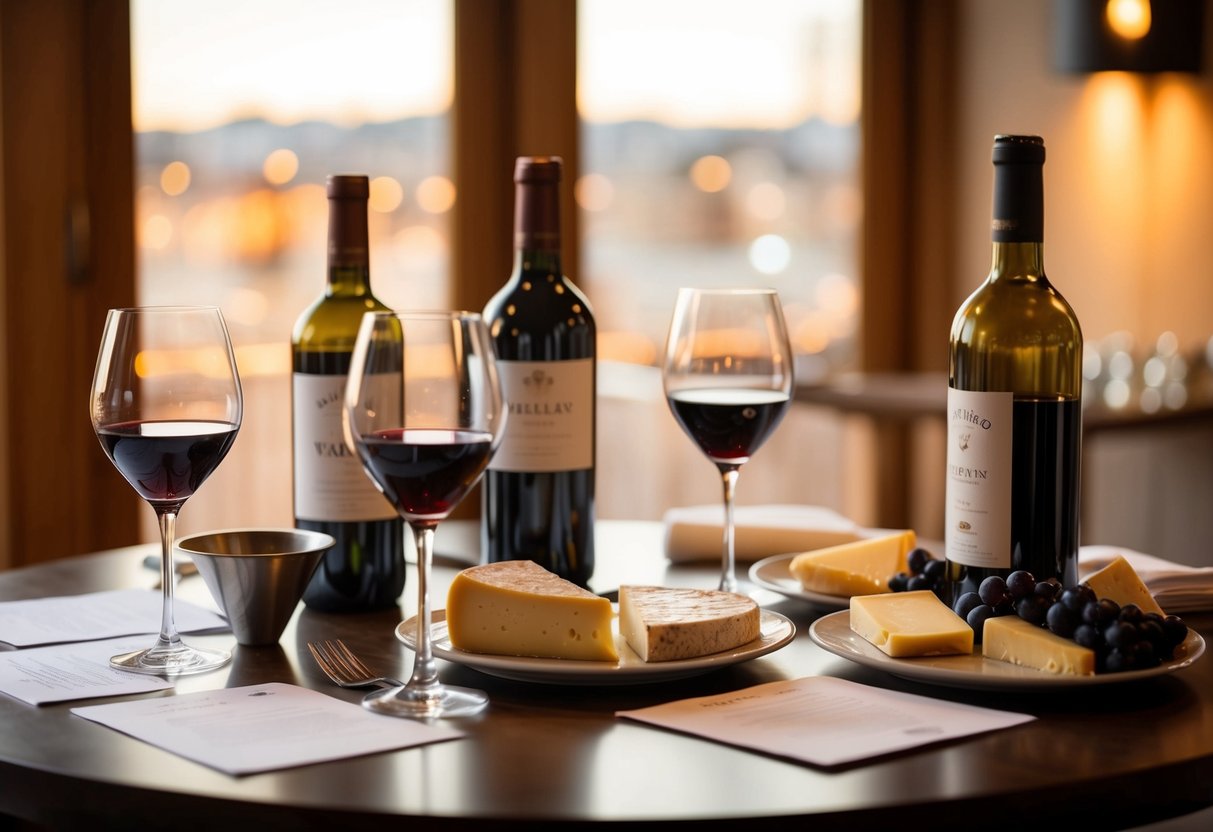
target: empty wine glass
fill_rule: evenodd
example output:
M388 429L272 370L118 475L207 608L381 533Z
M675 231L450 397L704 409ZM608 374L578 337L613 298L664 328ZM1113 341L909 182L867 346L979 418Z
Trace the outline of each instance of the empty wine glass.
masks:
M669 407L680 426L718 468L723 479L724 517L720 590L735 592L733 498L739 470L767 439L783 417L790 400L793 381L793 359L778 294L774 290L740 289L705 290L681 288L668 334L662 380Z
M416 718L469 715L482 709L489 699L482 691L443 685L438 679L430 638L431 611L428 590L434 530L470 491L485 470L501 438L505 412L491 340L480 315L465 312L365 313L354 347L343 411L346 442L359 456L369 477L414 531L418 564L416 653L412 675L406 685L370 693L362 702L369 710Z
M90 406L92 425L108 457L139 495L151 505L158 518L161 537L162 614L159 637L153 647L112 657L110 665L132 671L164 675L194 674L223 666L232 658L229 651L189 647L183 643L175 627L173 611L174 576L173 559L175 521L183 504L218 466L234 442L242 419L242 392L226 325L218 307L148 307L110 310L105 323L93 380Z

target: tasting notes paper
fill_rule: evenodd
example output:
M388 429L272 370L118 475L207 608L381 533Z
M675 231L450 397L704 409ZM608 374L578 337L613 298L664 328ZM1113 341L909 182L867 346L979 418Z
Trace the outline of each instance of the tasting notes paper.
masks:
M832 677L811 677L770 683L739 691L673 702L647 708L618 712L616 716L711 739L723 743L822 766L841 765L915 747L1013 726L1036 719L1029 715L994 710L871 687Z
M281 683L267 684L76 708L71 713L233 776L293 767L455 739L464 735L456 730L406 719L394 719L375 714L355 705L309 689Z
M161 620L162 594L159 590L126 589L57 597L12 601L0 603L0 641L19 647L81 641L157 632ZM177 598L174 604L174 616L178 631L186 633L229 629L223 616Z
M173 688L172 682L159 676L124 671L109 667L110 656L148 647L150 642L146 636L119 639L84 642L0 653L0 692L32 705L91 698L132 694Z

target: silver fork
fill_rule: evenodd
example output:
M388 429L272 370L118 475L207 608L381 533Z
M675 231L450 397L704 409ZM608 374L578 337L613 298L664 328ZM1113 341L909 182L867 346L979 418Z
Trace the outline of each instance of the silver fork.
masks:
M333 683L344 688L355 688L376 685L383 687L402 687L404 683L396 679L379 675L362 662L340 639L317 642L309 642L308 647L318 666Z

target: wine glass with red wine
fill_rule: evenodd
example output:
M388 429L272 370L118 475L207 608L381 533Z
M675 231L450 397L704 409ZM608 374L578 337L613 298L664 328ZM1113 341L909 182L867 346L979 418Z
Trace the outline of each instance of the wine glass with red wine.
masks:
M667 401L676 421L720 471L723 480L724 512L720 590L735 592L733 498L739 471L778 426L789 404L793 386L793 359L778 294L774 290L740 289L706 290L683 288L679 293L667 340L663 379Z
M357 453L368 476L414 531L418 566L416 653L412 674L406 685L374 692L364 698L363 705L370 710L399 716L423 718L470 715L482 709L489 699L482 691L443 685L438 679L430 635L431 611L428 589L435 529L479 481L500 441L506 413L488 329L479 315L465 312L371 312L364 315L354 347L345 396L343 416L347 444Z
M174 576L173 561L175 520L184 503L218 466L234 442L242 419L242 392L227 327L218 307L180 307L115 308L108 312L95 369L90 404L92 425L106 454L135 491L152 507L158 518L162 542L161 573L163 603L159 637L152 647L112 657L110 665L131 671L170 676L197 673L221 667L231 659L230 651L190 647L182 641L175 627L173 611Z

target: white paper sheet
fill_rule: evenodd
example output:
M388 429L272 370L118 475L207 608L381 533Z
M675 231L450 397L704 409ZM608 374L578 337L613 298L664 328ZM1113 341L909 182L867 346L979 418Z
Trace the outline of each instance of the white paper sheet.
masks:
M0 653L0 692L33 705L162 690L173 687L172 682L157 676L123 671L108 666L111 656L151 646L148 636L117 639L60 645Z
M770 683L730 693L678 701L642 709L618 712L616 716L703 737L711 740L823 766L838 765L955 738L1010 727L1036 719L1028 715L993 710L871 687L832 677L811 677Z
M312 690L280 683L216 690L191 694L75 708L71 712L171 752L229 774L238 775L292 767L456 739L464 735L455 729L380 715Z
M161 619L162 594L159 590L127 589L75 595L4 602L0 603L0 641L19 647L94 640L145 633L158 633ZM222 616L176 597L174 605L174 619L178 630L183 633L229 629Z

